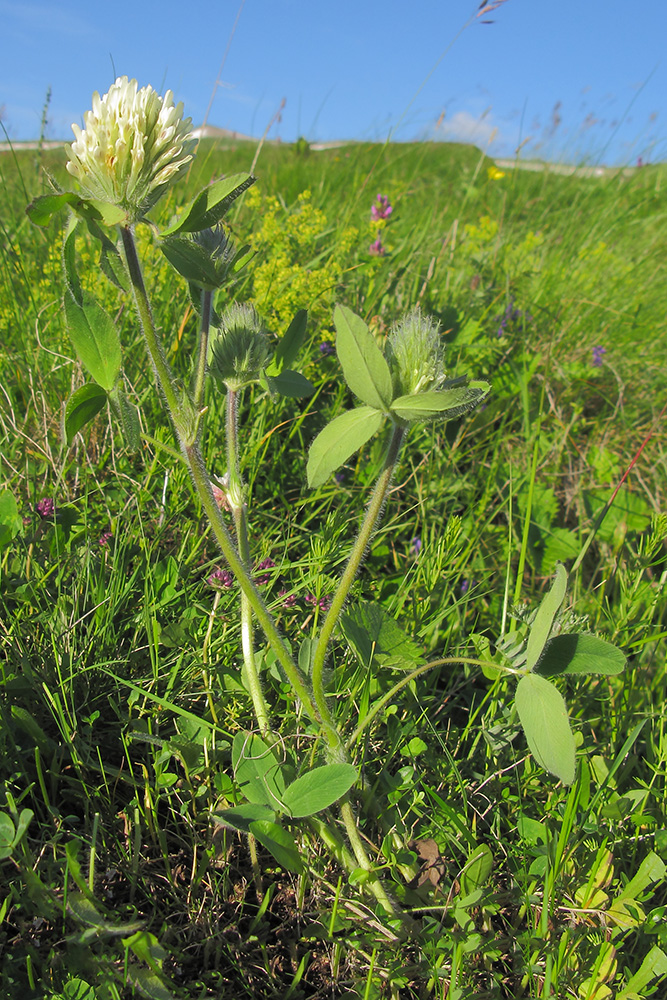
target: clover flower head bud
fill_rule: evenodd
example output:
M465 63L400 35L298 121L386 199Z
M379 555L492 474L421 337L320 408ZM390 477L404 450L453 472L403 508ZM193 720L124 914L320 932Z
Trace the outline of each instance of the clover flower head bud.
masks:
M123 76L118 78L105 95L93 94L92 109L84 114L84 130L75 124L71 125L76 140L66 148L68 155L67 170L75 178L86 195L115 205L124 210L129 224L144 217L192 159L196 141L191 132L191 118L183 119L183 104L174 105L173 94L170 90L162 98L149 86L139 89L136 81Z
M403 395L437 390L447 376L444 367L444 353L438 324L422 314L418 307L407 314L393 326L387 342L386 355L391 369L396 391Z
M253 306L249 304L233 303L222 315L219 329L213 330L209 344L209 369L213 377L221 381L231 390L237 390L259 379L261 373L268 361L271 353L268 337Z
M233 245L222 225L219 224L214 227L205 229L192 234L192 241L201 247L213 261L218 261L227 264L233 259L234 253Z

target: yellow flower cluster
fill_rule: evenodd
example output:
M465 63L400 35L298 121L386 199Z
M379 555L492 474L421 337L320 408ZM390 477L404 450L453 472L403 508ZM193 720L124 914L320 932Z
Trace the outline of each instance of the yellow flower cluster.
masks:
M480 218L476 224L468 224L464 228L461 253L464 257L473 258L480 263L492 258L494 266L498 266L511 278L539 271L542 265L544 238L541 233L529 231L517 242L502 238L497 221L486 214Z
M285 208L275 196L263 196L253 188L246 197L246 206L257 213L259 224L252 237L252 243L260 252L260 262L253 267L253 298L261 314L272 324L283 330L299 308L307 308L313 322L329 321L339 284L349 261L350 252L358 240L358 232L353 226L335 233L323 211L312 204L312 196L310 190L302 191L293 207Z

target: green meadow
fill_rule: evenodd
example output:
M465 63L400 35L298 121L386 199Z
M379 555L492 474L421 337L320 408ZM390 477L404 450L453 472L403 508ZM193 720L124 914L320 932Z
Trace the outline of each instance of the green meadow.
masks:
M659 165L589 177L496 167L475 148L443 144L349 145L314 151L305 143L252 145L204 141L185 180L171 189L136 235L154 318L171 370L186 384L193 368L198 304L162 254L158 233L210 181L252 169L258 181L231 206L224 223L235 243L255 253L216 296L215 309L251 301L277 344L298 310L309 310L304 343L295 366L315 387L309 398L276 397L256 383L239 400L240 453L256 586L306 677L314 644L384 460L386 437L375 435L322 484L308 486L308 448L329 420L355 405L336 353L335 305L361 316L380 348L397 320L415 306L440 325L448 376L485 380L492 388L480 406L448 421L413 424L330 650L324 676L328 702L360 780L346 795L369 867L346 864L345 829L333 801L305 816L292 804L278 829L216 820L242 806L251 753L238 760L238 733L262 746L243 667L239 588L229 577L153 382L131 298L101 273L96 239L78 236L81 282L114 320L122 342L122 383L141 425L135 441L108 405L70 434L64 402L89 380L70 339L64 310L63 211L39 227L25 213L30 201L68 183L64 150L0 152L0 997L42 1000L382 998L457 1000L642 1000L663 995L667 978L667 545L667 397L667 169ZM532 751L516 708L518 642L565 574L568 589L549 628L613 643L626 659L622 670L553 672L552 682L565 700L577 753L572 781ZM254 632L260 675L271 713L274 755L301 775L323 763L319 736L259 628ZM209 474L221 482L227 470L224 398L208 385L202 451ZM388 888L402 919L379 905L375 879ZM387 218L372 218L372 205L391 204Z

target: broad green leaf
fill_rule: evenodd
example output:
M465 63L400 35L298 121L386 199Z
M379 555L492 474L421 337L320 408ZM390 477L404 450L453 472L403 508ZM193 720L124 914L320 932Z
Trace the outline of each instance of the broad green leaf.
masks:
M565 598L567 583L567 574L563 564L556 564L555 579L550 590L545 596L537 610L531 624L526 649L526 668L531 671L535 668L549 638L554 619Z
M245 833L250 833L250 826L253 822L262 820L271 822L275 821L275 811L267 806L255 803L246 803L226 810L218 810L211 813L211 818L220 825Z
M626 657L617 647L606 641L591 635L562 633L549 640L534 671L545 677L561 674L597 674L614 675L622 672L626 664Z
M661 979L667 976L667 955L658 946L654 946L645 957L639 970L632 977L625 988L616 994L616 1000L634 1000L645 996L645 992L648 986L657 978Z
M266 370L267 375L278 376L284 369L289 368L296 358L302 346L305 337L308 315L307 310L299 310L295 315L285 334L280 340L276 348L275 354Z
M283 868L296 874L301 874L304 870L304 864L291 833L275 823L267 820L257 820L250 823L250 831L256 838L273 856Z
M285 783L280 764L276 757L272 748L268 746L260 736L249 732L241 731L235 735L232 748L232 762L237 783L241 791L251 803L261 804L284 811L284 801Z
M369 406L362 406L353 410L347 411L334 419L317 436L310 447L307 471L308 482L311 487L319 486L353 454L363 446L379 429L385 417L379 410Z
M78 357L82 364L97 383L108 392L112 389L120 372L122 361L120 340L115 324L111 318L95 301L89 294L83 293L82 305L78 304L71 293L66 292L64 300L66 316L70 337Z
M667 872L667 867L659 855L652 851L642 861L636 874L617 896L616 901L631 899L643 893L651 883L664 879Z
M247 173L240 173L214 182L202 191L186 209L182 217L162 232L162 237L180 232L196 232L214 226L223 218L231 204L237 198L255 182L255 178Z
M26 808L21 811L19 816L19 820L16 828L16 832L14 842L17 845L27 830L33 818L34 814L32 810Z
M39 196L32 201L26 208L26 212L33 223L42 227L47 226L53 215L68 205L73 206L82 200L80 196L70 192L60 192L62 193Z
M553 574L557 563L576 559L581 549L581 542L577 534L569 529L548 527L548 533L544 536L544 547L541 560L541 572L544 576Z
M32 222L41 226L46 226L54 214L67 206L72 209L83 218L110 226L117 225L125 220L126 214L124 210L110 203L93 199L86 199L72 192L59 192L61 193L40 196L28 205L26 210Z
M76 232L80 221L75 216L71 215L66 227L63 243L63 253L62 258L65 282L68 290L79 307L83 305L83 294L79 278L76 269Z
M127 970L128 986L134 987L134 995L139 995L147 1000L176 1000L174 993L166 986L163 977L151 970L132 963Z
M285 369L277 375L273 376L266 373L266 377L268 385L271 391L276 392L288 398L303 398L311 395L315 390L314 385L304 376L299 372L289 369Z
M350 789L358 777L356 768L349 764L327 764L313 769L300 777L285 789L284 801L290 816L297 818L303 818L316 814L334 803Z
M555 686L549 681L534 673L529 673L520 678L516 691L516 708L531 752L540 765L558 777L565 784L572 784L575 774L575 744L564 699Z
M22 519L18 511L18 507L15 498L10 490L6 489L0 492L0 548L8 545L19 532L22 526Z
M424 662L423 651L415 642L406 635L396 622L381 605L373 602L361 602L341 615L341 626L346 639L354 651L362 666L369 667L374 658L380 666L398 669L411 669Z
M10 816L4 813L0 813L0 860L10 857L13 849L15 834L15 830L13 822Z
M83 980L78 978L74 978L69 980L63 987L62 996L62 1000L98 1000L94 988Z
M212 290L218 287L220 283L216 269L215 263L205 248L189 239L172 236L160 242L160 250L177 272L188 281L207 289Z
M337 332L336 343L336 351L348 386L361 401L371 407L386 412L391 404L392 396L392 381L389 366L368 328L363 320L346 307L337 305L334 312L334 323Z
M65 404L64 417L64 427L67 446L71 444L76 434L102 410L107 401L107 393L96 383L88 383L82 386L69 396Z
M471 409L480 403L488 393L491 387L488 383L476 381L462 386L441 390L414 394L398 397L391 405L392 411L400 418L406 420L420 420L436 418L443 419L452 419Z
M163 960L167 957L167 953L160 943L157 937L148 931L142 929L123 939L123 945L131 950L138 958L149 966L154 973L161 973Z
M488 879L493 868L493 855L488 845L482 843L468 857L460 879L462 895L465 897L484 884Z

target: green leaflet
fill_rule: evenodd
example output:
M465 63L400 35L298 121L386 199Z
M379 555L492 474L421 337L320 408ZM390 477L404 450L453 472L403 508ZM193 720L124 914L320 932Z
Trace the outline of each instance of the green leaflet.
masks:
M112 389L120 372L122 361L120 338L113 320L91 296L84 292L82 296L82 304L78 304L73 295L68 291L64 296L65 311L69 334L78 357L84 367L96 382L108 392Z
M319 486L354 453L366 443L379 429L384 419L384 414L370 406L362 406L353 410L347 411L330 422L317 436L310 447L307 469L308 482L311 487Z
M479 404L490 391L490 386L487 382L476 381L468 384L447 389L413 394L399 397L391 404L392 411L400 418L405 420L442 419L451 419L458 416Z
M69 396L65 404L64 417L64 424L65 438L68 446L71 444L76 434L102 410L107 401L107 393L98 384L93 382L82 386Z
M526 670L533 671L548 641L554 619L565 598L567 583L567 574L563 564L556 564L555 579L550 591L546 594L536 612L530 628L526 649Z
M564 633L550 638L534 671L544 677L562 674L597 674L614 675L622 672L626 664L626 658L620 649L608 642L592 635Z
M216 225L224 216L232 203L237 198L255 182L255 178L245 173L240 173L214 182L202 191L186 209L182 217L177 221L162 231L161 236L163 237L181 232L197 232Z
M532 754L540 765L558 777L565 784L572 784L575 774L575 744L564 699L555 686L549 681L534 673L528 673L521 677L517 686L515 698L518 715Z
M392 382L390 370L387 362L363 320L346 307L337 305L334 312L334 323L337 332L336 349L346 382L354 394L365 404L386 413L392 401Z
M357 769L349 764L326 764L305 773L285 789L284 802L292 818L302 818L316 814L334 803L349 790L357 779Z

